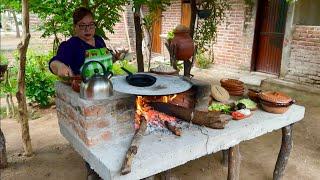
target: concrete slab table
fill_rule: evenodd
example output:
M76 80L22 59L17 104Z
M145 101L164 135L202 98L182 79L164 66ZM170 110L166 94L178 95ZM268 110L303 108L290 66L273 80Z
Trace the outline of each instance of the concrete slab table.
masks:
M105 180L114 179L127 180L142 179L173 168L200 157L223 150L228 150L229 155L228 164L228 179L239 179L240 160L239 153L239 143L249 140L282 128L282 142L275 168L273 176L274 179L281 179L289 156L292 145L292 125L297 122L303 119L305 111L304 107L293 104L285 114L273 114L258 110L249 118L239 121L230 121L223 130L218 130L192 125L189 129L185 129L181 137L177 137L173 135L159 135L149 134L144 136L137 153L133 160L131 173L124 175L120 175L120 169L124 159L127 150L130 144L133 134L120 140L103 143L98 144L92 147L88 147L78 138L70 127L59 121L60 130L63 135L71 144L74 148L84 159L99 176Z

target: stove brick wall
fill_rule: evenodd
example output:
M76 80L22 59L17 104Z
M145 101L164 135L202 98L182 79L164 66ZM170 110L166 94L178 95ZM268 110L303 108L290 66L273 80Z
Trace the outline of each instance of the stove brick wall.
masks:
M316 86L314 87L320 88L320 26L312 26L294 25L293 32L291 44L291 53L289 59L288 70L285 76L286 80L297 82L302 84Z
M134 131L134 111L135 97L131 95L121 94L114 91L114 96L110 97L109 99L96 101L87 101L80 98L78 93L74 92L71 87L59 82L56 85L56 100L57 114L59 123L62 123L72 129L87 146L92 146L97 144L102 141L108 141L112 138L121 138L133 133Z

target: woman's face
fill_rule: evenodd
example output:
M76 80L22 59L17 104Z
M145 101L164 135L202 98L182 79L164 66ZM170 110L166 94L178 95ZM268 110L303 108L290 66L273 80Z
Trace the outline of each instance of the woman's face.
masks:
M87 15L78 22L75 26L75 30L76 36L77 36L82 39L86 41L91 41L95 33L95 23L92 16L91 15Z

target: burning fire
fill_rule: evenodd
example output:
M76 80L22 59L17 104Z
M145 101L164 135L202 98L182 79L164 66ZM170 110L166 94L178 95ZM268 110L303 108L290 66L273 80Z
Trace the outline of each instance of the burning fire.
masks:
M143 116L146 120L149 125L160 127L165 127L169 124L170 125L178 120L177 119L177 118L155 110L147 103L152 102L161 102L168 103L173 100L176 96L177 95L171 95L167 96L137 96L136 101L135 125L135 127L137 130L140 126L141 117Z

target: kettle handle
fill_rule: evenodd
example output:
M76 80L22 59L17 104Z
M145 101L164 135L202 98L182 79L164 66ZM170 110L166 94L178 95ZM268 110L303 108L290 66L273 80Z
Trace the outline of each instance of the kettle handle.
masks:
M112 77L114 76L112 75L114 75L112 71L109 70L109 67L108 67L105 74L103 75L109 79Z
M83 80L84 83L88 82L89 78L85 77L84 72L86 68L87 68L89 64L93 63L97 63L101 66L103 70L103 74L106 75L107 73L106 69L102 63L98 61L90 61L84 64L81 72L81 76Z

